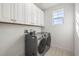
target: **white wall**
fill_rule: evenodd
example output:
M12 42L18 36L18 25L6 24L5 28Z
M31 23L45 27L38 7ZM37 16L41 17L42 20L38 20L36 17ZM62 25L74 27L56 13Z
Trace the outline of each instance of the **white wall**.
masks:
M74 42L75 40L75 46L74 44L75 48L74 46L75 50L75 55L78 56L79 56L79 4L75 4L75 36L74 40L75 38Z
M33 29L37 31L38 32L42 31L41 30L41 28L40 27L36 27L28 26L20 25L6 24L0 23L0 57L1 55L4 56L8 56L6 55L10 56L14 56L18 55L16 56L20 55L24 55L24 30L29 29Z
M53 47L57 47L65 49L69 51L73 51L73 4L61 4L57 5L46 10L45 13L45 29L43 30L50 32L51 32L52 39L51 46ZM63 7L65 12L64 23L65 24L60 25L56 25L52 24L52 11L55 9L62 8Z

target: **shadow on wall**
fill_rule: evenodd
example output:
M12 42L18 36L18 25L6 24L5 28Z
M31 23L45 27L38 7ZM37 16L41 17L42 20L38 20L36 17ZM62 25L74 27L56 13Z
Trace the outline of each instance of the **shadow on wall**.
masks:
M24 35L22 36L12 44L7 48L5 52L5 56L24 56Z
M78 56L79 56L79 37L77 31L75 34L75 48L74 46L75 50L75 55Z
M76 17L75 24L76 22L75 27L76 27L75 34L75 55L79 55L79 12L76 12Z

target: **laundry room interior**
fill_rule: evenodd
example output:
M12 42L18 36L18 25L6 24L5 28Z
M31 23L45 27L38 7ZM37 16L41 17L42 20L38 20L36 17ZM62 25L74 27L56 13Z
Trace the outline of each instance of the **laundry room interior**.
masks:
M79 56L79 3L0 3L0 56Z

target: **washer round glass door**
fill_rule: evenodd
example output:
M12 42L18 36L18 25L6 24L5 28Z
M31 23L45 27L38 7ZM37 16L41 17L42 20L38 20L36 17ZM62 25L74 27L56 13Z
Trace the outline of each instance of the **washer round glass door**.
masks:
M40 42L38 47L38 51L41 55L43 53L46 47L46 39L43 38Z

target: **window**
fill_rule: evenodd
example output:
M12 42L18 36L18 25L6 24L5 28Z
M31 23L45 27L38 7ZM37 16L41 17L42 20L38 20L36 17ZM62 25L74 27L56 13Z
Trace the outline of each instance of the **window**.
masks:
M53 19L52 17L53 24L63 24L64 22L64 9L60 9L53 11Z

